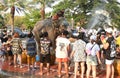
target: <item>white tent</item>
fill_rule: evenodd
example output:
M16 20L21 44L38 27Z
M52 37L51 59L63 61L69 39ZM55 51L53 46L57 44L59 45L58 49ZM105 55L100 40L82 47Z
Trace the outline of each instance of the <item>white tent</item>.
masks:
M16 5L15 8L15 15L13 16L25 16L25 13L29 13L30 12L25 10L25 9L17 7ZM3 12L6 14L11 12L11 8L9 8L5 11Z

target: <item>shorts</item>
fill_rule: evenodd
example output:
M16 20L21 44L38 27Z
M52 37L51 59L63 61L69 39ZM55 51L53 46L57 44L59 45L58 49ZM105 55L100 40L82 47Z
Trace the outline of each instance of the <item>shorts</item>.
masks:
M113 60L109 60L105 59L105 63L108 64L113 64L114 60L113 58Z
M35 60L35 56L31 56L27 55L27 63L30 64L34 64Z
M21 55L22 53L22 51L12 51L13 55L16 54L17 54Z
M44 55L41 54L40 57L40 62L42 63L47 62L45 63L50 63L51 59L50 56L51 58L50 54Z
M90 65L98 65L97 58L97 56L88 55L87 58L86 63Z
M8 56L13 56L13 54L11 50L9 51L8 52Z
M68 62L69 59L67 58L56 58L56 61L59 62Z
M5 52L1 51L0 50L0 54L1 56L5 55Z

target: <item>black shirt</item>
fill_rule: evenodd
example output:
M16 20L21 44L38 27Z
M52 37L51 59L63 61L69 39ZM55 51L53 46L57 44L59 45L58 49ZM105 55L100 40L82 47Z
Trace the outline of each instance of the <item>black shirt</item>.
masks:
M111 52L111 47L110 49L111 43L114 39L113 35L112 37L107 37L109 38L105 41L109 43L109 45L107 49L103 49L103 53L104 53L106 59L111 60L112 60L116 57L112 57L110 56Z

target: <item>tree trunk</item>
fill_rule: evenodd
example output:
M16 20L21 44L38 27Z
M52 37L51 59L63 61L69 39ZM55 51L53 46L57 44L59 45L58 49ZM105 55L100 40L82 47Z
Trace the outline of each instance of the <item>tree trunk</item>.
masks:
M14 19L15 7L13 5L11 8L11 13L12 25L11 29L12 31L12 35L14 32Z
M42 20L45 19L45 2L44 2L42 7L41 8L40 12Z

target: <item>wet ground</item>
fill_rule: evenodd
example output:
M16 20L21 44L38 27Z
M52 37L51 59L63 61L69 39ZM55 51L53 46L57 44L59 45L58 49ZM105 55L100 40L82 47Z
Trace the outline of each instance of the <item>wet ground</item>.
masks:
M3 62L3 61L0 60L0 78L59 78L55 76L57 76L57 64L51 66L50 70L50 74L48 77L46 74L46 69L44 66L44 72L43 70L44 74L45 75L41 76L39 74L39 63L37 63L37 67L36 68L29 71L27 69L27 65L25 64L23 64L23 68L18 68L20 67L14 68L14 67L12 64L11 67L8 63L8 61ZM100 78L105 78L105 69L100 70L102 69L97 69L97 77ZM72 76L74 76L72 68L71 70L69 70L70 77L69 78L75 78ZM65 75L65 72L63 68L62 73L62 78L67 78ZM120 78L120 76L115 76L115 78ZM77 77L80 78L80 76ZM92 76L90 77L92 78Z

